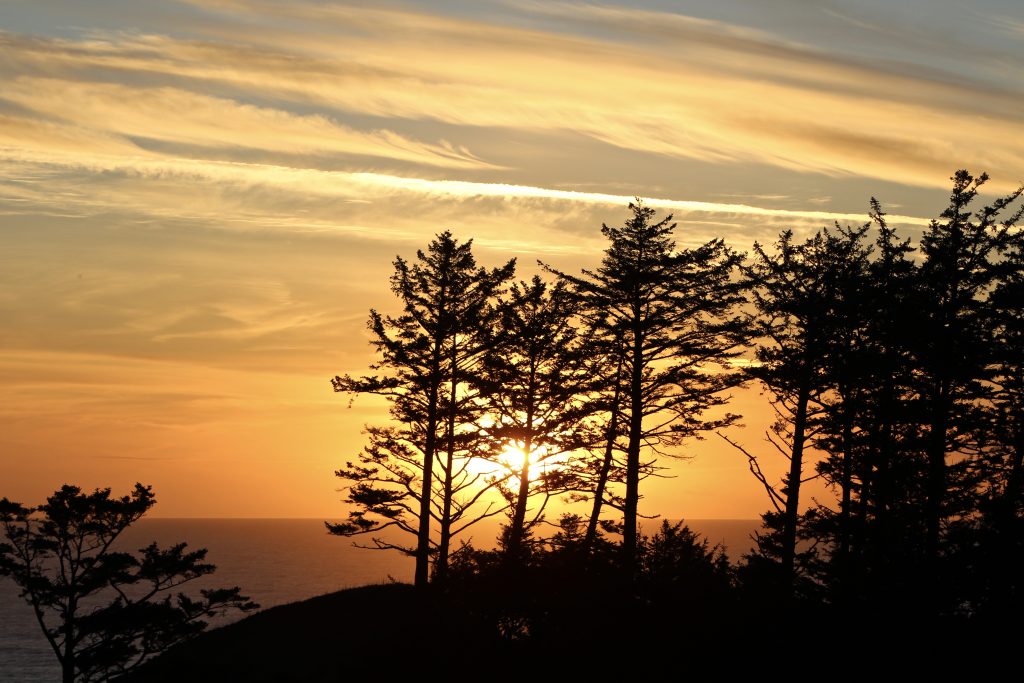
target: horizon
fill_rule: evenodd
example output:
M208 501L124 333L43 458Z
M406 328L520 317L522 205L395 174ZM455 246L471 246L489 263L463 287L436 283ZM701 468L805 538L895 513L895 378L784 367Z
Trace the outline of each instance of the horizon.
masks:
M599 226L621 224L630 197L647 197L660 216L673 210L681 247L720 236L742 252L790 227L803 237L825 224L866 222L869 197L877 196L903 234L912 234L944 207L951 174L960 167L991 174L988 193L1006 192L1024 181L1024 127L1018 109L1024 89L1024 21L1017 3L998 0L971 4L861 0L838 8L786 1L767 11L757 2L629 3L440 2L430 4L166 0L143 4L42 1L7 7L0 43L5 66L0 97L0 353L0 449L7 497L34 505L64 482L122 492L138 481L152 485L165 518L343 518L334 471L363 446L362 424L387 422L384 402L359 398L351 410L329 384L334 374L363 373L374 358L365 326L369 309L397 310L387 282L394 256L410 258L442 229L474 242L477 260L488 267L517 256L524 279L537 272L536 258L570 272L596 265L605 245ZM641 510L674 519L756 519L769 504L743 457L712 437L682 447L692 460L665 462L673 479L646 482ZM754 387L737 393L731 406L747 427L728 433L757 450L770 409ZM768 466L777 477L785 465L777 458Z
M26 681L336 681L358 676L415 681L445 671L487 671L502 661L502 676L603 675L620 665L640 676L719 661L761 672L768 656L852 671L1005 670L1024 591L1024 7L1022 0L773 0L378 0L7 0L0 23L0 666L0 677ZM954 632L955 648L921 659Z
M343 517L328 518L316 517L195 517L163 517L156 515L146 515L145 520L261 520L279 520L324 521L332 521L344 519ZM672 522L685 521L714 521L757 522L759 518L680 518L658 517L657 519ZM502 520L496 520L492 523L498 523Z

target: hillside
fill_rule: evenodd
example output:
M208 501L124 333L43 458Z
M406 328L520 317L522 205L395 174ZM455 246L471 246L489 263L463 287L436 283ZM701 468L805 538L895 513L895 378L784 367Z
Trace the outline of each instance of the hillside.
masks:
M868 620L845 628L823 614L806 613L788 623L769 614L727 609L717 618L701 610L663 610L651 605L628 614L590 603L559 616L561 627L538 638L500 639L481 605L420 595L408 584L388 584L354 588L272 608L225 627L212 630L163 654L120 681L156 683L218 681L325 683L367 677L391 682L409 676L435 678L439 673L454 680L577 680L581 675L606 677L618 672L655 679L762 674L779 669L786 652L799 652L799 668L790 678L797 681L840 663L847 675L871 673L982 672L1007 659L1006 631L966 628L964 623L921 621L911 627ZM953 631L959 635L957 648L936 650L932 645Z
M436 662L441 651L436 649L440 641L451 638L458 642L459 658L468 662L493 661L498 643L485 637L464 618L456 618L451 610L441 608L428 599L419 597L411 586L398 583L350 589L268 609L238 622L208 632L165 653L122 681L332 681L346 679L353 674L377 673L386 679L413 671L426 660Z

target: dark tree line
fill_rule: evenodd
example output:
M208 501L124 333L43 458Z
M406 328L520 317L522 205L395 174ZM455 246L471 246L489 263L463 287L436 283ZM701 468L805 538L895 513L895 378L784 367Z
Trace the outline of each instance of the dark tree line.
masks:
M788 598L816 598L850 609L927 615L977 614L1018 600L1018 579L1003 580L999 590L989 590L996 577L1020 575L1021 508L1013 477L1019 476L1014 410L1019 410L1021 396L1012 388L1024 349L1013 332L1024 302L1019 292L1021 235L1015 228L1023 209L1011 208L1020 191L976 207L978 190L988 178L957 172L948 205L926 229L915 247L911 238L901 238L887 223L879 204L872 199L871 223L861 227L825 229L799 244L787 232L771 252L755 246L755 263L748 268L761 331L756 354L761 363L748 372L768 389L781 417L769 438L785 452L792 465L778 490L762 477L776 508L766 516L758 552L743 569L750 583L774 584ZM803 475L822 477L836 494L836 501L796 502Z
M684 249L674 242L675 223L636 200L622 226L601 228L609 243L598 269L572 274L545 267L548 277L514 283L514 261L491 270L476 266L469 243L442 232L412 264L397 258L391 287L404 308L396 318L371 312L369 328L380 357L370 376L334 378L336 391L383 394L391 404L392 425L367 427L368 446L336 474L348 482L349 520L328 526L337 535L370 535L374 547L400 549L416 558L416 585L447 582L453 560L463 578L494 561L507 571L572 555L608 568L607 578L637 589L667 580L665 566L693 556L749 593L790 606L807 602L845 608L972 616L1019 606L1024 485L1024 312L1024 259L1017 192L977 207L979 190L988 178L957 172L948 205L917 239L897 233L874 198L866 225L825 227L804 240L785 230L774 244L740 255L719 239ZM645 540L639 533L641 481L658 473L662 457L682 457L685 442L714 432L744 454L770 502L756 550L731 569L681 527L663 527L659 535ZM762 387L776 419L760 444L721 431L739 419L728 411L729 390L745 383ZM454 536L481 519L502 513L508 518L493 561L473 550L453 551ZM551 523L555 535L537 533L553 496L585 504L585 511ZM801 488L809 479L822 479L835 494L832 500L809 500ZM415 539L400 545L378 534L391 526ZM780 480L769 470L768 453L783 457L787 466Z

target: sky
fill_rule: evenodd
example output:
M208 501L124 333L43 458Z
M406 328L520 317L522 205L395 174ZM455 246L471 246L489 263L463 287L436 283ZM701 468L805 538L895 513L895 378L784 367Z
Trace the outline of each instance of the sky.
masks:
M1006 192L1024 182L1024 9L1017 0L651 1L625 4L539 1L343 2L248 0L0 0L0 496L34 504L65 482L125 491L137 480L153 485L159 502L153 516L338 517L344 513L333 472L362 447L361 425L387 421L384 403L361 398L351 407L330 389L331 376L364 372L373 358L365 325L369 309L396 310L387 282L396 254L409 258L443 229L473 242L478 262L492 266L516 256L523 278L536 273L538 259L570 272L597 264L604 246L600 225L621 223L632 196L676 217L681 246L722 237L741 252L789 227L801 235L833 222L862 224L873 195L909 235L942 210L954 170L987 171L991 192ZM742 455L713 437L683 448L667 479L645 483L642 511L677 518L754 518L768 506ZM756 388L737 393L732 409L746 417L732 437L761 453L767 409ZM768 470L784 467L765 453Z

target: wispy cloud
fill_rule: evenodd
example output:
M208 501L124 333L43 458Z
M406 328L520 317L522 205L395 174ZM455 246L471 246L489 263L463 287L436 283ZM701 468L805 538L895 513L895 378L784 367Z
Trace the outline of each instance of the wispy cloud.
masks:
M17 104L29 113L22 117L9 116L0 131L7 146L16 146L32 128L41 129L32 139L37 144L44 139L57 148L70 144L77 148L92 144L100 151L142 152L130 139L154 140L215 149L237 147L288 154L374 156L447 168L486 168L492 166L449 144L429 145L384 130L361 132L320 115L295 115L282 110L260 107L168 87L156 88L112 83L78 82L48 78L23 77L5 85L0 101Z
M721 163L757 163L836 176L858 175L927 186L942 186L951 168L985 168L1005 188L1024 178L1024 129L1018 110L1021 92L968 82L961 78L839 58L756 30L674 14L577 4L536 6L536 11L599 22L620 34L607 38L522 28L413 11L342 5L225 3L222 10L263 18L265 22L240 24L221 18L196 27L206 40L187 40L152 34L102 34L78 41L5 35L5 50L13 72L37 79L14 84L14 100L30 109L56 116L62 91L74 105L59 111L65 123L109 135L153 134L171 142L249 146L275 153L297 150L307 154L366 154L454 169L480 169L501 159L482 161L460 146L417 142L395 133L356 130L342 120L353 115L468 126L581 134L622 149ZM300 114L244 102L269 98L326 109L336 114ZM127 82L117 85L88 82L102 72ZM645 43L637 37L651 31L672 40Z
M927 58L905 62L871 51L834 50L816 35L742 23L757 17L715 10L718 19L632 6L573 2L436 3L277 2L269 0L191 0L136 3L128 16L66 0L60 26L43 29L52 3L16 3L0 36L0 451L31 453L36 461L7 476L38 483L42 469L96 485L147 477L175 489L181 512L231 490L273 490L281 514L319 514L337 501L329 475L343 445L386 409L371 402L340 411L326 378L336 372L360 372L372 356L365 333L366 309L395 310L386 280L395 254L409 255L444 228L473 243L482 264L517 256L527 277L538 258L568 270L594 265L605 245L598 226L621 220L634 193L678 220L677 240L685 245L724 235L739 250L784 228L809 231L825 224L867 220L856 208L873 192L907 202L893 222L919 227L924 206L958 166L989 171L998 190L1024 181L1024 145L1019 68L995 46L953 50L961 68L929 59L945 48L939 34L876 21L863 26L815 11L814 16L880 44L903 36ZM225 499L221 510L202 503L205 515L248 509L252 499ZM1006 42L1020 26L981 27ZM310 508L310 491L322 491L323 507ZM317 460L309 468L295 468L296 457Z
M498 200L502 202L539 201L621 208L634 198L625 195L567 190L516 184L427 179L366 172L330 171L262 164L175 159L127 158L121 156L85 155L58 158L51 154L24 155L17 157L8 152L16 161L102 173L119 172L168 182L167 188L173 188L175 179L207 182L233 190L244 197L248 190L266 189L282 195L281 204L291 205L284 197L297 201L318 197L369 204L402 195L415 202ZM866 214L833 212L816 209L792 209L768 208L745 203L713 202L666 197L644 198L648 205L677 212L779 219L801 222L863 221ZM172 191L165 203L148 191L134 197L133 210L182 217L221 217L230 223L232 216L224 211L223 196L215 192L211 198L214 203L204 210L202 196L195 196L191 206L182 206ZM132 201L132 195L114 191L108 195L100 189L81 200L105 211ZM557 244L557 234L546 233L529 247L539 249ZM890 216L891 221L908 225L925 225L927 219L911 216ZM325 221L318 224L325 230L345 229L343 221ZM280 227L291 228L301 226L304 219L286 220ZM265 214L267 226L273 226L276 221L272 211ZM402 237L400 233L375 235L384 238ZM358 203L349 213L359 213ZM19 190L25 195L29 192L23 185ZM39 196L47 190L38 187ZM247 212L239 218L244 223Z

